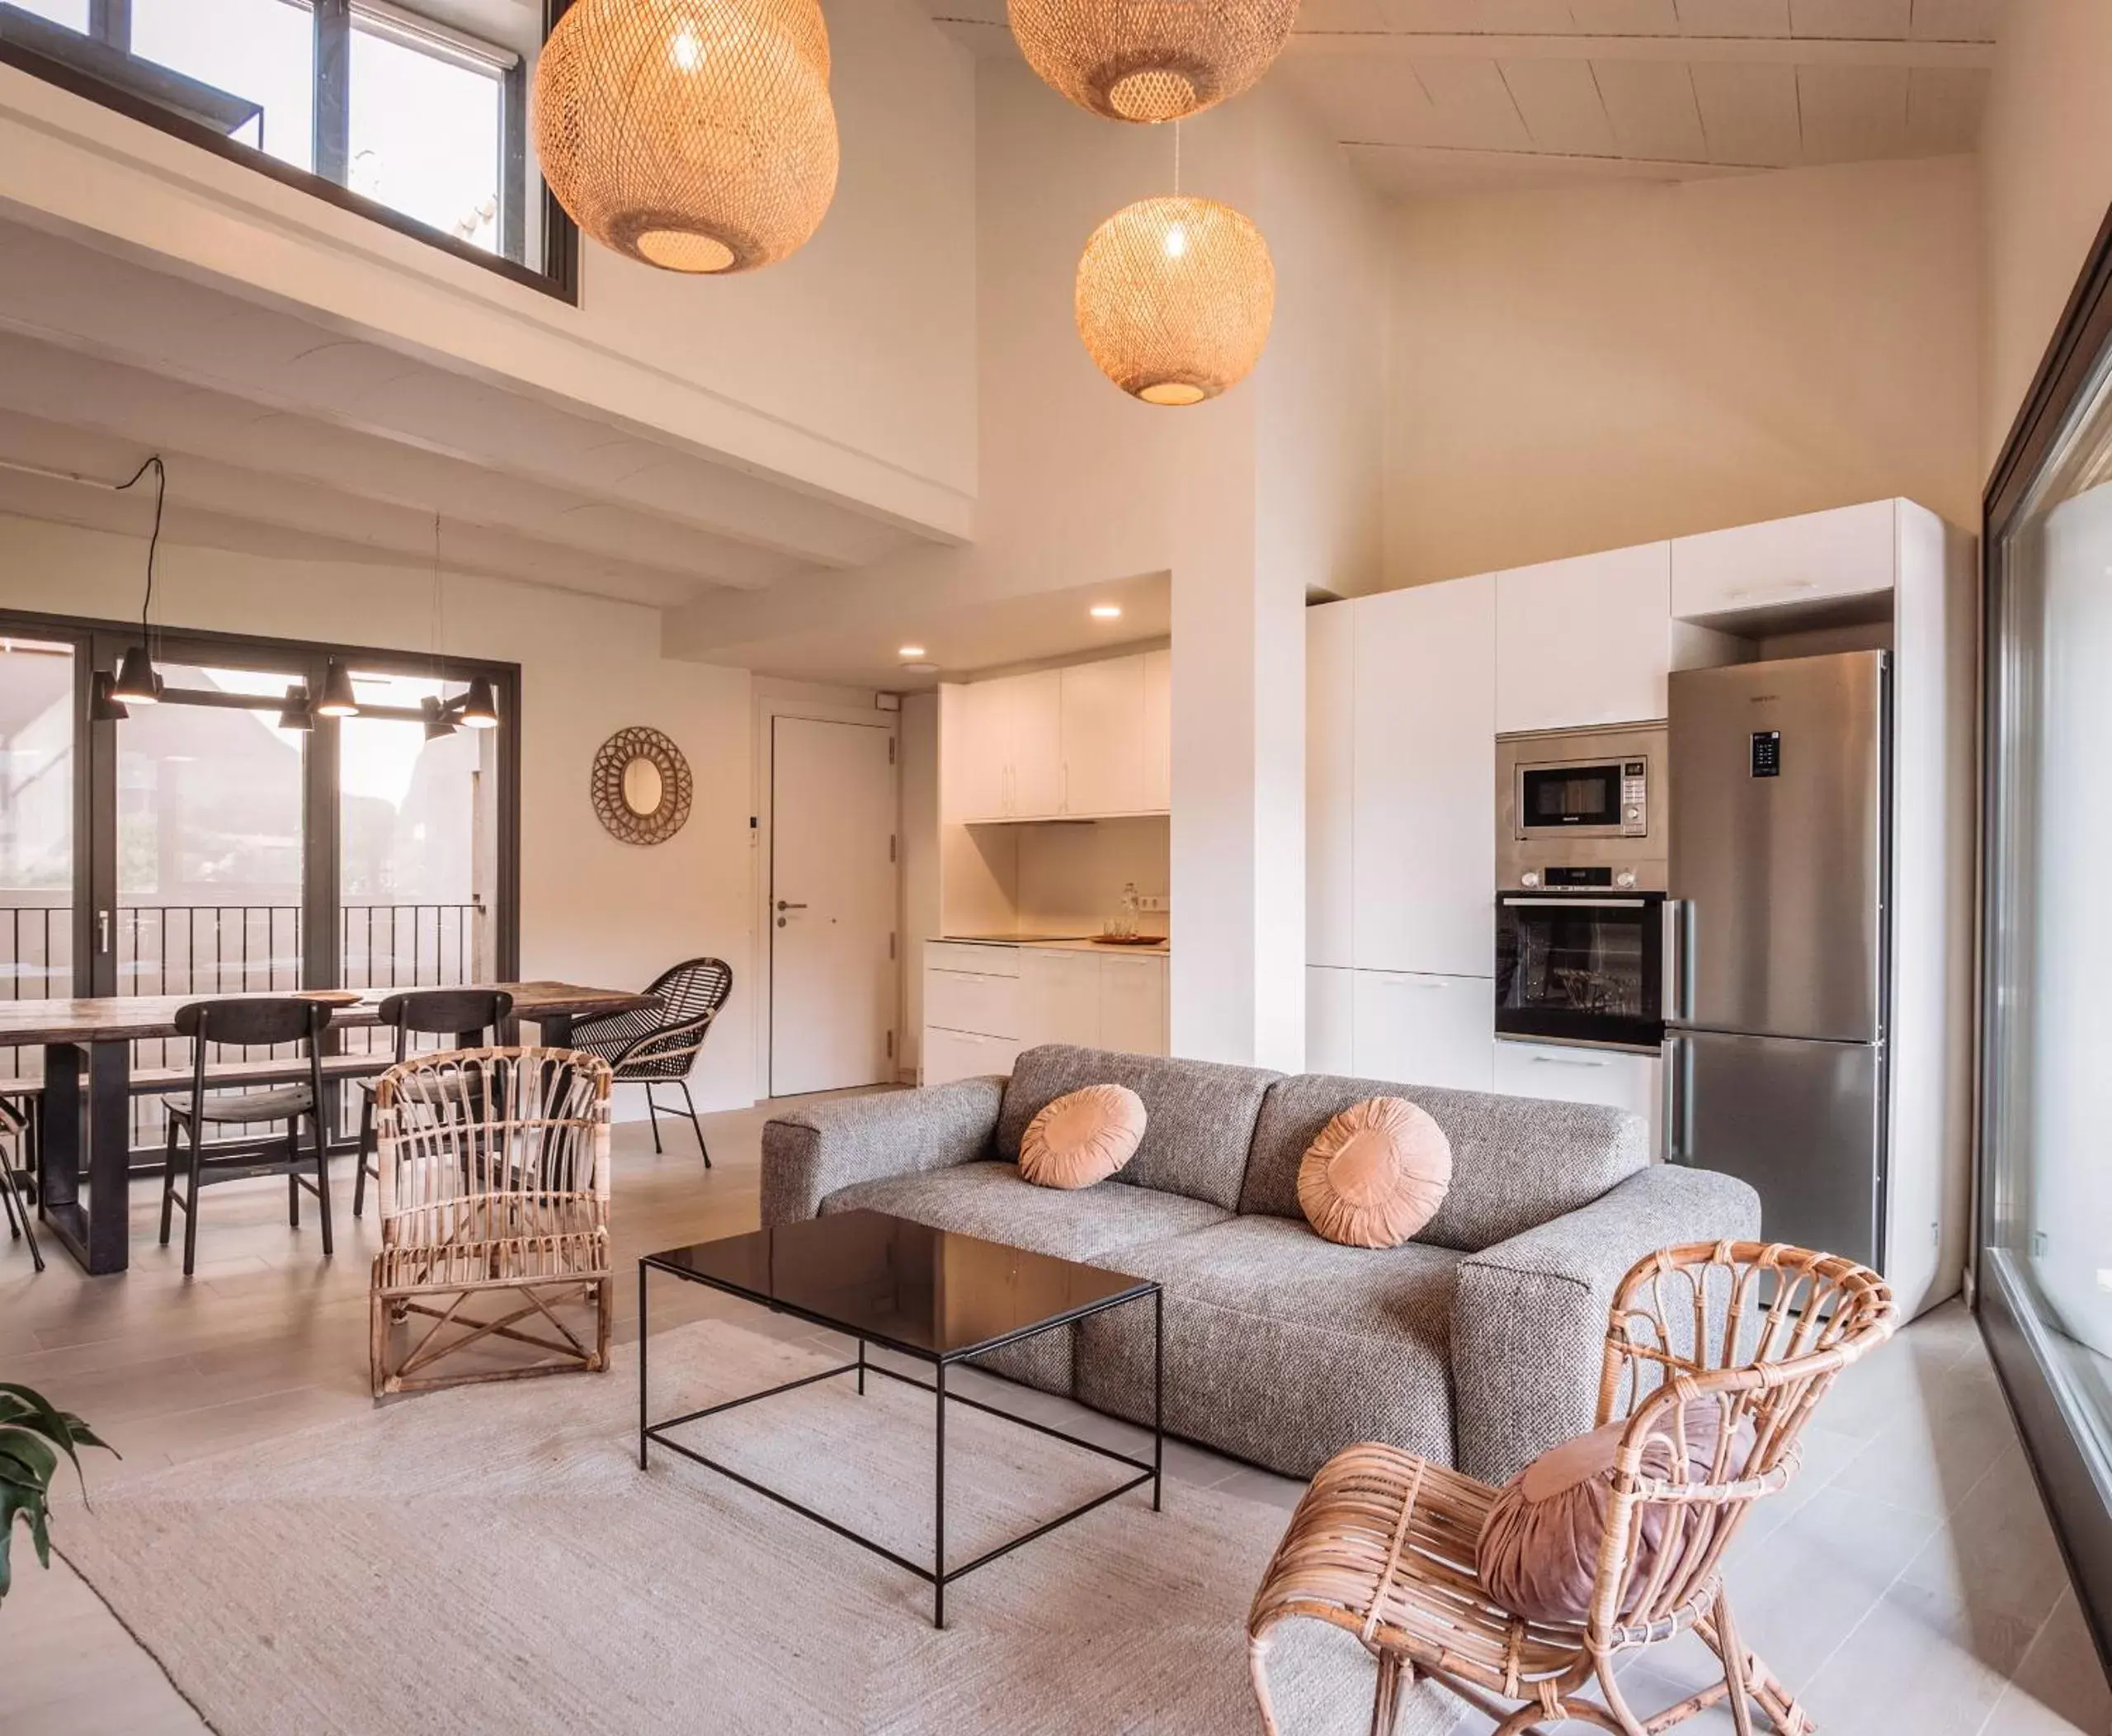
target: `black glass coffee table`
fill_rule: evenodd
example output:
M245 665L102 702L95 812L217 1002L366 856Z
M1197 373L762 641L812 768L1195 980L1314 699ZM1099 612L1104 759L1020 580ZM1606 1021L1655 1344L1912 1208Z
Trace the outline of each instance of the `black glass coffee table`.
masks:
M657 1252L639 1262L639 1465L645 1469L653 1442L733 1479L893 1562L934 1587L934 1625L944 1627L945 1587L954 1581L1148 1483L1156 1512L1162 1504L1163 1445L1163 1302L1158 1283L868 1210L855 1210ZM668 1432L706 1418L835 1377L854 1376L860 1396L870 1372L936 1394L935 1544L928 1568L678 1441ZM1154 1317L1153 1453L1149 1462L947 1389L953 1366L1115 1307L1149 1301ZM648 1273L655 1271L735 1295L856 1339L857 1358L770 1389L655 1422L648 1404ZM948 1403L968 1406L1133 1468L1137 1475L956 1567L945 1565L945 1419ZM932 1366L930 1383L869 1360L869 1344Z

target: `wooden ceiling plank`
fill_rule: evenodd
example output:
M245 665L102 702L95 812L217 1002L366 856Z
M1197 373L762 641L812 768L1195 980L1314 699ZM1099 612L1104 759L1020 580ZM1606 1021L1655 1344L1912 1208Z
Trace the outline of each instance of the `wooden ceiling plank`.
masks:
M1523 60L1500 64L1504 78L1523 116L1533 148L1539 151L1609 156L1617 154L1617 147L1608 115L1589 63L1553 60Z
M1525 123L1494 59L1446 59L1414 67L1417 75L1428 95L1438 123L1435 143L1472 149L1526 150L1534 145Z
M1719 163L1755 167L1790 167L1802 161L1796 69L1784 66L1697 62L1690 68L1710 160Z
M1805 67L1798 69L1799 110L1802 116L1803 161L1817 164L1899 157L1910 154L1907 126L1909 69L1903 67Z
M1624 157L1703 162L1709 160L1689 67L1682 63L1605 60L1591 64L1611 121L1614 134Z
M1864 40L1907 40L1909 35L1913 0L1790 0L1792 31L1800 38L1847 38Z
M1787 38L1791 35L1789 0L1674 0L1681 31L1685 35L1704 36Z
M1673 0L1570 0L1570 9L1576 29L1590 34L1661 35L1679 33L1682 26Z
M1978 148L1990 78L1984 71L1921 68L1910 72L1907 98L1907 145L1914 155L1937 155L1969 153Z
M1912 0L1909 36L1915 40L1967 41L1994 40L2001 19L2003 0Z
M1395 33L1299 32L1286 48L1286 59L1414 61L1424 64L1442 59L1518 60L1526 59L1655 61L1684 64L1700 59L1794 65L1984 68L1993 65L1993 42L1806 38L1600 35L1552 34L1418 34Z

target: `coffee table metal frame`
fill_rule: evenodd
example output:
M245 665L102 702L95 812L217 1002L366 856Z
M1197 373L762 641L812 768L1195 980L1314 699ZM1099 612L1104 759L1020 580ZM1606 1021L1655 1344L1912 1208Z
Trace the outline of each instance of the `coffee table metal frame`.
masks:
M944 1629L946 1586L1148 1483L1153 1512L1162 1509L1163 1474L1163 1292L1157 1281L1139 1279L1133 1288L957 1351L940 1353L865 1332L823 1314L779 1301L761 1300L750 1291L647 1255L639 1264L639 1466L648 1469L649 1446L654 1442L793 1511L912 1573L934 1587L933 1625ZM932 1566L926 1566L669 1436L669 1431L827 1380L853 1375L861 1397L869 1372L935 1394L935 1540ZM1153 1311L1153 1450L1150 1462L947 1389L948 1367L1077 1322L1097 1313L1149 1299ZM654 1422L649 1411L648 1275L653 1269L857 1339L857 1359L763 1390ZM949 1402L978 1410L1133 1468L1138 1474L958 1566L945 1567L945 1412ZM869 1359L868 1342L934 1368L934 1380L926 1382Z

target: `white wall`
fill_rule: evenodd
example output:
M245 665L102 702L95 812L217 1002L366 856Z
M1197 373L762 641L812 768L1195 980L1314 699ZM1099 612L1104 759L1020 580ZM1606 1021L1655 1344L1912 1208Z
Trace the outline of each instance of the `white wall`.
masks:
M391 346L673 433L710 449L950 534L966 534L975 489L974 65L913 0L827 0L843 167L835 204L813 241L790 261L754 276L707 281L659 272L583 242L581 304L570 307L16 72L0 67L0 212L138 253L167 269L221 282Z
M1908 496L1968 528L1977 523L1980 481L1978 180L1972 158L1956 158L1782 172L1666 186L1618 186L1415 202L1397 217L1391 264L1386 584L1423 583L1876 498Z
M2012 0L2004 7L1979 158L1987 237L1983 256L1985 314L1979 454L1982 472L1991 471L2112 201L2112 106L2104 97L2112 77L2112 7L2063 0Z
M749 677L746 672L662 659L656 611L494 580L450 576L446 589L446 650L521 664L521 964L523 974L615 987L641 986L668 965L700 953L725 957L736 971L735 993L705 1050L694 1086L700 1107L738 1107L752 1101ZM430 649L431 573L397 568L271 560L164 545L157 563L155 620L196 628L423 652ZM137 616L144 541L0 515L0 607L116 620ZM674 840L652 848L621 844L594 817L587 785L594 752L610 734L629 724L660 728L685 751L695 782L691 819ZM625 1091L618 1112L637 1115L636 1092Z

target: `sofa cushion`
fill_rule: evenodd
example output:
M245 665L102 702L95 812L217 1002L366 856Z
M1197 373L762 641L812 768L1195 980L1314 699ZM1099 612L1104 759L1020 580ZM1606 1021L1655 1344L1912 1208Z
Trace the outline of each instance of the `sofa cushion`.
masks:
M1364 1440L1387 1441L1445 1465L1453 1460L1453 1428L1448 1370L1451 1312L1459 1253L1415 1242L1388 1250L1351 1248L1325 1242L1301 1221L1256 1215L1121 1252L1121 1269L1164 1285L1167 1428L1290 1476L1309 1476L1339 1448ZM1078 1396L1090 1404L1148 1425L1152 1407L1152 1322L1143 1309L1116 1309L1079 1323L1076 1377Z
M1013 1163L980 1161L950 1168L858 1183L832 1195L821 1205L823 1213L865 1207L944 1229L1065 1258L1130 1271L1121 1252L1128 1247L1229 1221L1224 1210L1181 1195L1110 1185L1077 1191L1057 1191L1026 1183ZM997 1373L1049 1391L1069 1394L1074 1390L1073 1327L1036 1335L978 1360ZM1112 1311L1148 1314L1147 1305L1135 1303Z
M1096 1185L1120 1170L1134 1156L1147 1124L1142 1099L1123 1086L1101 1083L1056 1098L1034 1117L1023 1137L1019 1166L1022 1178L1037 1186L1072 1190Z
M1124 1054L1064 1045L1043 1045L1021 1053L1005 1090L997 1133L997 1156L1016 1163L1024 1133L1035 1115L1051 1101L1089 1085L1115 1083L1134 1092L1143 1101L1148 1119L1136 1155L1114 1179L1117 1183L1190 1197L1230 1211L1238 1200L1250 1145L1265 1092L1283 1076L1264 1069Z
M1322 1238L1343 1245L1373 1248L1393 1248L1411 1240L1432 1218L1449 1186L1451 1167L1449 1144L1431 1116L1399 1097L1369 1098L1333 1117L1304 1155L1298 1177L1298 1196L1305 1219Z
M1650 1162L1648 1125L1639 1117L1614 1108L1322 1075L1302 1075L1280 1079L1270 1087L1260 1111L1238 1209L1241 1214L1302 1219L1296 1182L1303 1155L1334 1116L1360 1101L1379 1096L1398 1096L1430 1113L1450 1142L1453 1165L1450 1191L1418 1238L1424 1243L1473 1253L1590 1203ZM1000 1142L1011 1105L1009 1088L1000 1120Z

